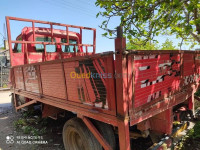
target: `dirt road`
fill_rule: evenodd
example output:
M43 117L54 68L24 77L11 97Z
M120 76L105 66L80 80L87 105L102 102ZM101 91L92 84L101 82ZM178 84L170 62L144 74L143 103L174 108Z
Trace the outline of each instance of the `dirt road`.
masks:
M15 130L14 125L13 127L13 122L19 118L19 116L12 112L11 102L10 91L0 91L0 150L25 150L28 148L34 149L33 148L28 146L29 147L23 148L23 146L15 143L15 137L16 137L18 133Z
M11 102L10 91L0 91L0 114L1 114L11 109Z
M10 92L8 91L0 91L0 150L44 150L48 149L49 150L63 150L62 139L62 130L62 126L58 129L54 129L58 127L57 121L51 120L48 122L48 128L47 133L43 134L44 135L37 136L33 134L26 134L23 132L18 130L14 125L17 121L18 123L22 116L22 114L13 112L11 105L11 101Z

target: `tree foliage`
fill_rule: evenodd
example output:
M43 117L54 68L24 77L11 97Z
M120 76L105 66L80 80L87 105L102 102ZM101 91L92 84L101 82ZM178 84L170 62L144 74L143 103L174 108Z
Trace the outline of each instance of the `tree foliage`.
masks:
M165 50L177 50L176 46L174 46L172 41L168 39L163 43L162 43L161 47L158 49Z
M146 43L148 41L152 40L156 36L163 34L169 34L167 35L175 34L177 38L182 38L181 45L185 41L193 41L193 44L190 46L193 46L200 43L200 0L96 0L96 6L100 6L103 11L99 12L96 17L101 16L106 18L99 27L106 30L106 33L104 33L104 36L111 37L115 34L115 30L108 27L110 19L116 17L120 17L120 23L124 28L124 32L128 39L133 43L135 38L139 39L137 40L143 39L142 43Z
M147 41L144 45L140 43L142 43L142 41L135 38L134 40L133 38L134 44L133 44L130 42L127 43L127 49L136 50L159 50L157 49L162 50L176 50L178 49L174 46L172 41L168 39L163 43L162 44L160 47L157 42L152 43L148 42Z

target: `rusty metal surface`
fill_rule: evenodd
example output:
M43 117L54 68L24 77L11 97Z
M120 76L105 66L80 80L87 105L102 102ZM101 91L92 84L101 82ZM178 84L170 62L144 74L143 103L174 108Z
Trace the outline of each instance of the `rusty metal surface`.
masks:
M50 105L44 104L42 112L42 117L44 118L45 117L49 117L49 116L53 118L53 119L57 119L59 113L64 112L64 110L62 109L60 109L56 107Z
M65 103L64 101L59 99L55 99L51 97L48 97L40 98L38 95L31 92L20 91L16 89L17 90L11 91L14 93L25 97L29 97L31 99L37 100L38 102L42 102L42 103L57 107L58 108L59 108L70 111L82 114L83 115L94 119L97 120L110 124L114 125L112 126L117 126L118 124L117 117L109 114L109 112L105 113L102 113L102 110L98 109L93 110L93 108L88 106L81 105L77 105L77 103L73 103L66 101Z
M32 100L28 102L26 102L26 103L16 107L16 110L18 110L25 107L33 104L37 102L36 100Z

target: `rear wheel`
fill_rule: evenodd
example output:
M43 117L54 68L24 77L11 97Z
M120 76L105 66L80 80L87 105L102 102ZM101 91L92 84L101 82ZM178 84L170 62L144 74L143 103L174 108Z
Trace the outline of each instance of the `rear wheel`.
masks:
M103 137L111 147L113 150L117 149L116 148L116 143L115 136L112 126L108 124L106 124L102 122L98 121L96 121L95 119L94 124L99 132L100 132Z
M93 135L89 130L82 120L78 118L73 118L69 120L65 123L63 130L63 141L65 149L66 150L100 150L102 149L99 143Z
M12 93L11 97L11 101L12 111L16 113L15 105L14 100L14 95Z

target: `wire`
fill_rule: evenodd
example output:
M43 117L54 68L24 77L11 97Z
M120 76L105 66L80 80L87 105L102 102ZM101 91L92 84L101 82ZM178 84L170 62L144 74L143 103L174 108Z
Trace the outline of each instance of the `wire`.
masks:
M56 2L55 1L43 0L43 1L46 1L46 2L51 5L52 4L53 6L55 6L66 9L66 8L74 11L77 10L77 7L72 7L62 3L59 3L57 0ZM86 11L82 10L82 13L80 13L80 15L86 14L85 15L91 16L90 17L95 17L89 13L86 12ZM55 3L54 2L55 2Z
M96 11L95 12L95 15L97 13L96 9L92 9L92 7L87 7L87 8L86 10L83 6L82 8L83 4L85 6L89 6L85 3L87 2L79 1L80 2L76 4L78 5L73 5L75 4L69 1L68 2L64 0L61 0L60 2L65 5L68 6L70 6L72 8L76 8L85 12L86 12L90 13L88 15L95 17L97 16L93 15L92 16L92 12ZM94 6L92 5L90 4L90 6ZM79 5L80 3L81 5L82 6Z
M1 32L0 35L4 38L5 40L5 38Z
M80 7L80 5L77 5L79 6L73 4L69 2L67 2L64 0L59 1L58 3L58 1L54 2L56 1L43 0L43 2L46 1L47 3L47 4L59 7L59 8L63 8L66 9L66 8L74 11L78 10L82 12L78 14L82 15L84 14L90 17L95 18L101 21L104 21L104 19L96 18L96 16L91 14L93 14L93 11L95 11L94 9L92 10L88 8L86 9L83 8L85 7ZM117 24L119 23L111 21L110 22L110 23ZM83 6L85 3L82 2Z

